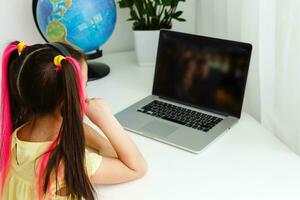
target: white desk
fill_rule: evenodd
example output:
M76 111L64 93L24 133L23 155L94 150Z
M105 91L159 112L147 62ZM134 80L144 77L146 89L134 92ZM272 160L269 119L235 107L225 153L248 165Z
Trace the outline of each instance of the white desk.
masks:
M236 126L219 138L198 155L193 154L132 133L129 133L144 155L148 163L149 171L144 178L130 183L108 186L97 186L97 192L100 200L181 200L185 199L216 200L300 200L300 158L292 152L248 114L243 113L241 120ZM88 84L89 95L93 97L99 97L107 99L113 112L117 112L151 93L154 68L139 68L136 63L134 52L107 55L99 60L111 65L111 73L105 78Z

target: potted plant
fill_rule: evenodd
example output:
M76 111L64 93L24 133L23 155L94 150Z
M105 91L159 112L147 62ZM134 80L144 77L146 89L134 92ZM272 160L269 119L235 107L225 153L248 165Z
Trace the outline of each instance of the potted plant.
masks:
M181 18L183 11L178 11L177 7L180 1L184 2L186 0L119 0L118 3L120 8L128 8L130 11L130 18L126 19L129 21L133 21L133 25L135 48L137 56L138 63L142 66L154 65L157 49L158 44L159 32L160 29L172 29L172 20L185 21L185 19Z

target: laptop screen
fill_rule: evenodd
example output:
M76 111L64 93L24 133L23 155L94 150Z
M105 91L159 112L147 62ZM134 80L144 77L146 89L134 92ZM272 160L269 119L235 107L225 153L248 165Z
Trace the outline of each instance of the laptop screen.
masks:
M162 30L160 33L159 46L157 55L156 68L153 89L153 94L185 104L197 107L205 110L233 116L240 117L244 95L252 47L250 44L231 41L188 34Z

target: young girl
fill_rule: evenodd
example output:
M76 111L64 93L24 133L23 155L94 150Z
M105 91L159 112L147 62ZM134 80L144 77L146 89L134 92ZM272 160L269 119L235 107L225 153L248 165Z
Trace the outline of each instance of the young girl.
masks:
M147 169L146 164L140 152L111 113L103 99L88 99L84 90L87 82L87 66L85 58L80 52L66 45L60 43L40 44L29 46L21 42L14 42L7 47L3 55L2 68L0 136L1 145L0 170L0 199L10 200L59 199L82 199L95 200L93 185L98 184L114 184L133 180L143 176ZM85 114L105 135L107 140L82 121ZM95 151L86 150L87 147Z

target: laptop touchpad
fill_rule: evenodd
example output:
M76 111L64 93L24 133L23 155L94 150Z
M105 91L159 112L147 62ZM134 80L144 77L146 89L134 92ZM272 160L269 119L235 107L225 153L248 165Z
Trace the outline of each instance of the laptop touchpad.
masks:
M165 137L169 135L175 131L178 127L170 125L166 123L156 120L152 120L152 121L148 123L139 129L140 132L147 133L147 135L152 136L150 135L156 136Z

